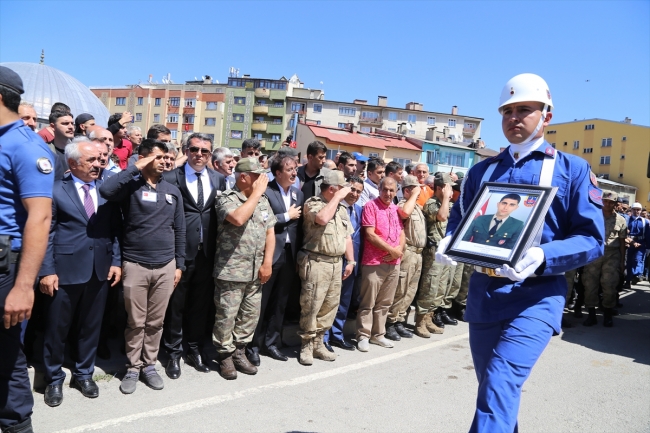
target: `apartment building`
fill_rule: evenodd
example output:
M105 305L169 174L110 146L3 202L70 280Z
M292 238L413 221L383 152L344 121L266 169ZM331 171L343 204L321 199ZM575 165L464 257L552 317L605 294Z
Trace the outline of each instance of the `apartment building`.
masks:
M630 186L636 188L636 199L645 207L650 207L650 180L647 175L650 151L650 127L634 124L627 118L623 121L614 121L594 118L579 121L551 124L545 131L545 139L559 150L579 156L587 161L598 178L616 182L616 188L608 188L609 183L603 182L601 187L605 189L612 189L618 191L631 197L633 189L629 188L621 190L622 186Z
M215 148L221 145L225 95L226 86L214 82L210 76L205 76L201 80L187 81L183 84L173 84L168 76L163 84L153 82L150 75L150 82L119 87L91 87L91 91L98 97L107 108L111 114L122 113L126 111L133 113L133 124L140 127L144 135L152 124L163 124L171 130L172 140L180 141L183 134L197 132L208 134L213 138Z
M371 105L365 100L356 99L351 102L325 100L322 92L309 89L295 89L287 98L285 118L287 130L293 130L295 113L298 113L300 120L312 124L342 128L351 123L362 133L369 133L379 130L400 133L406 137L424 140L430 133L437 139L466 146L480 143L481 124L482 118L460 115L456 106L452 107L451 113L444 113L424 111L422 103L410 102L403 108L389 107L387 96L378 96L377 105Z

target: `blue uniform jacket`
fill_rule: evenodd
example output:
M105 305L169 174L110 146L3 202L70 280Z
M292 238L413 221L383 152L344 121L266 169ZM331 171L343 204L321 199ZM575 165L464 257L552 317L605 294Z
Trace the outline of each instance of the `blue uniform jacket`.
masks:
M506 278L492 277L476 272L471 276L466 311L467 322L486 323L509 319L522 315L542 320L559 332L562 312L566 294L566 282L562 273L578 268L602 256L604 245L604 221L602 211L601 191L593 184L589 165L579 157L558 152L545 141L538 149L515 163L507 150L492 158L481 162L472 167L464 179L459 200L466 211L479 192L482 178L491 163L499 162L489 181L509 183L538 185L543 160L556 154L552 185L558 187L557 193L546 216L540 245L545 255L542 275L522 282L514 282ZM452 209L447 228L447 234L453 234L461 220L461 206L454 205Z
M361 228L361 219L363 208L356 204L350 206L353 208L353 212L350 218L354 232L351 236L353 245L354 255L354 259L357 264L354 268L353 275L356 275L359 268L359 263L360 251L362 243ZM345 267L346 261L344 261L343 270ZM349 214L349 208L346 208Z
M629 236L642 245L639 249L645 249L650 247L650 241L649 243L650 233L650 226L647 220L643 218L639 217L630 216L628 224Z
M67 174L63 179L53 182L52 223L48 245L39 276L43 276L57 274L60 285L82 284L90 281L94 269L99 281L106 281L110 266L121 266L121 257L118 239L121 229L121 213L118 203L110 202L100 196L98 189L102 182L97 179L96 184L98 203L97 212L89 220L71 175Z

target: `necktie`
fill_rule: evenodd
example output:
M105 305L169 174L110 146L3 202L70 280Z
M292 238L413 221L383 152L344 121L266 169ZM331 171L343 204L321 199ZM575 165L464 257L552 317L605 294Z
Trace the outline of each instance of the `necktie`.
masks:
M91 196L90 197L89 191L90 185L85 183L82 187L82 188L84 192L84 207L86 212L89 219L95 214L95 208L94 203Z
M494 235L498 229L499 225L503 221L496 218L494 218L495 223L493 227L490 229L488 234L490 235Z
M201 178L202 173L195 173L197 177L198 196L197 201L197 205L200 210L204 207L204 193L203 186Z

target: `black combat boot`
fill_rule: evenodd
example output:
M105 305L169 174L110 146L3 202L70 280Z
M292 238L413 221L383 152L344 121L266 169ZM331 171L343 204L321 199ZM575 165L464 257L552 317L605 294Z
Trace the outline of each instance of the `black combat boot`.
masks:
M611 308L605 308L604 311L604 318L603 325L606 327L612 327L613 325L613 309Z
M583 322L583 326L592 326L597 324L596 311L596 310L593 306L592 308L588 308L588 318Z

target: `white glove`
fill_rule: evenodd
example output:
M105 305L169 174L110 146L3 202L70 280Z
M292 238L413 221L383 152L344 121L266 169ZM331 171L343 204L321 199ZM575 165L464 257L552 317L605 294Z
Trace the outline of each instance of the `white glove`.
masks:
M451 241L452 236L448 235L440 241L436 250L435 257L435 261L443 265L448 266L456 266L457 262L453 260L448 256L444 253L447 249Z
M538 247L531 247L512 269L510 266L504 264L502 268L495 269L495 273L500 276L508 278L514 281L520 282L533 275L535 271L544 261L544 251Z

